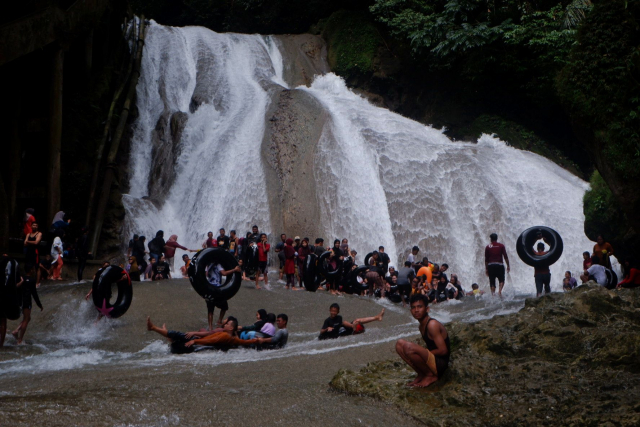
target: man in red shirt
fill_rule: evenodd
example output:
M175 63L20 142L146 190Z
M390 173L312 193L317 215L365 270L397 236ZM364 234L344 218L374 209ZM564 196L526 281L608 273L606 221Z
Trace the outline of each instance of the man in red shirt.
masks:
M258 247L258 263L259 271L263 274L264 278L264 282L267 287L268 285L267 265L268 257L268 253L270 249L270 245L267 241L267 235L263 232L260 236L260 240L257 245ZM260 274L258 273L256 276L256 289L261 289L259 285L259 278Z
M485 247L485 272L488 277L489 275L491 293L495 296L495 280L498 279L499 285L498 295L501 297L501 293L504 285L505 277L505 271L503 261L503 257L507 267L506 271L510 273L510 266L508 257L505 246L502 244L497 242L498 237L496 233L490 234L491 243Z

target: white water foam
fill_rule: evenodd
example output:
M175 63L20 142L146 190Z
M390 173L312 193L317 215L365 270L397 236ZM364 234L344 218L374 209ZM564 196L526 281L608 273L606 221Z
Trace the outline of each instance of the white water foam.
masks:
M317 76L310 88L299 87L316 97L331 114L331 123L325 130L319 150L322 161L317 164L316 176L326 182L338 182L337 187L324 193L328 216L340 212L339 219L330 218L343 233L359 231L350 235L352 240L368 238L368 242L357 244L373 249L376 242L387 243L393 262L403 262L414 244L420 246L421 252L435 262L447 262L469 288L472 282L487 283L484 273L484 248L491 232L497 232L510 255L511 274L507 281L517 293L531 293L533 289L533 269L520 262L515 251L515 242L520 232L531 226L546 225L556 229L562 235L565 246L564 254L552 268L555 288L561 285L561 278L565 270L578 271L581 264L581 253L592 246L583 232L582 198L588 184L541 156L513 148L493 137L484 134L476 143L452 142L440 131L413 121L373 105L347 88L343 80L335 75Z

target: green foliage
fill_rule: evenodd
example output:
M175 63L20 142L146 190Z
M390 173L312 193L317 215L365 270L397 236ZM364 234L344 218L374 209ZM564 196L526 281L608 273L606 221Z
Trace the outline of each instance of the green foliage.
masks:
M626 180L637 180L640 176L640 75L639 71L640 59L640 28L637 20L640 15L640 2L636 0L601 0L594 3L593 12L589 14L579 31L578 42L558 80L558 90L576 120L591 130L598 151L595 155L601 155L620 178Z
M534 97L546 98L552 92L555 75L565 64L575 36L574 27L584 14L588 0L563 0L535 2L531 1L508 0L376 0L370 10L377 20L387 26L391 34L409 40L416 56L426 56L432 69L457 67L461 69L461 74L471 79L485 78L489 75L499 76L498 79L507 83L514 82L518 88L525 90Z
M382 40L375 26L364 12L339 11L333 14L325 23L323 35L328 42L329 48L328 59L332 70L343 77L365 73L372 71L372 64Z
M624 236L628 230L627 221L625 216L619 207L616 200L609 187L600 174L596 170L593 174L590 181L591 188L585 194L583 200L583 208L585 216L585 233L590 239L595 241L598 235L602 234L606 236L608 241L617 242L624 240Z

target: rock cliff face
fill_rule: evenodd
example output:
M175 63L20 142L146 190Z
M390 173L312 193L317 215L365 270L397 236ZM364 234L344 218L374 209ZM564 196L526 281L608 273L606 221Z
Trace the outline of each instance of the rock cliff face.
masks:
M452 345L452 360L450 368L441 380L425 390L408 389L404 384L415 375L400 359L370 364L358 373L340 370L330 383L333 388L350 394L365 395L396 405L407 414L429 425L458 426L501 425L570 425L579 426L616 425L627 426L640 425L640 290L609 291L597 286L582 286L567 294L554 294L538 299L529 299L520 312L470 324L455 322L447 325Z
M273 229L282 231L293 238L294 233L313 238L322 234L322 226L316 194L316 184L313 171L316 148L328 118L326 111L314 97L303 91L295 89L286 89L273 91L271 107L267 113L265 134L262 145L262 155L266 166L267 188L270 193L270 211ZM315 75L329 72L326 60L326 48L324 42L320 37L307 34L278 36L273 37L279 41L284 63L283 76L289 87L311 84Z

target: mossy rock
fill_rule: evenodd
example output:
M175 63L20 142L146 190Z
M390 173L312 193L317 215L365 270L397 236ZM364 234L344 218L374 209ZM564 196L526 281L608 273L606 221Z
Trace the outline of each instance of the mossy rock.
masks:
M521 312L469 324L456 322L447 325L452 343L452 362L445 376L425 390L414 390L403 385L416 375L400 359L371 363L359 372L340 370L330 383L334 389L351 394L370 396L399 407L403 412L429 425L451 426L576 425L611 425L628 426L640 424L640 406L637 402L640 395L640 290L610 291L598 286L584 285L567 294L553 294L537 299L529 299Z

